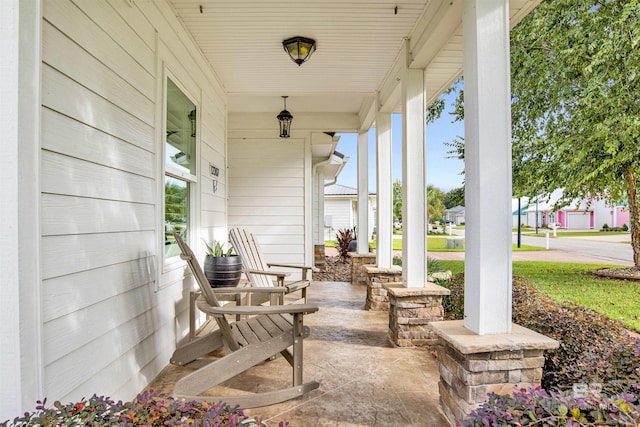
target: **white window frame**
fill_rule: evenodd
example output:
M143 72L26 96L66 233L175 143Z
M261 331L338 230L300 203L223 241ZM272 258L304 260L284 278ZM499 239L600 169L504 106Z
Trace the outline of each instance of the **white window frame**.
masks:
M189 183L189 216L188 220L189 230L187 243L193 247L194 239L198 229L198 216L199 202L196 197L200 189L200 182L198 178L200 174L201 116L201 105L198 86L191 82L191 91L184 82L189 82L188 78L181 79L163 63L162 69L161 92L161 104L159 122L159 145L158 152L159 158L157 162L158 168L158 214L159 218L158 233L158 250L159 278L156 282L156 291L170 285L181 278L183 273L181 269L186 263L178 256L165 258L164 230L165 218L165 176L169 176ZM191 174L178 168L172 166L165 161L166 151L166 140L167 92L168 78L195 104L196 114L195 161L195 174Z

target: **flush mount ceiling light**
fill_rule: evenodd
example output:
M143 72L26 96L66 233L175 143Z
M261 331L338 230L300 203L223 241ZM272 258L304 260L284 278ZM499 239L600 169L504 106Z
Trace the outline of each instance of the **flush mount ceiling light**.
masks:
M283 47L290 57L298 66L307 61L316 49L315 40L305 37L297 36L283 41Z
M290 138L290 130L291 124L293 117L290 112L286 108L286 100L289 96L281 96L284 100L284 110L280 112L277 116L279 122L280 128L280 138Z

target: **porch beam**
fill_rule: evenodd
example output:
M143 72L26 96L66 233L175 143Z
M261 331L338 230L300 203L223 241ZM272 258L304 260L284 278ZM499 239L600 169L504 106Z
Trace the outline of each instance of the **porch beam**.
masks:
M368 131L373 125L378 109L378 104L379 94L377 93L367 97L362 106L360 110L358 115L360 119L360 124L359 131Z
M426 162L425 125L426 116L425 85L425 70L405 68L402 81L403 133L402 156L403 170L403 286L408 287L424 287L426 283L426 176L425 166ZM406 40L404 47L405 52L409 44Z
M357 173L358 177L357 200L357 237L357 252L361 254L370 252L368 244L369 238L369 217L368 194L368 132L359 132L357 140Z
M358 113L315 113L297 112L291 109L294 118L291 131L291 137L296 138L300 137L299 132L324 132L328 129L338 132L352 132L357 129L360 129L360 119ZM264 135L265 131L278 137L278 124L274 112L266 112L262 113L228 113L228 120L229 138L239 138L256 135L260 136Z
M377 247L376 251L377 255L377 268L390 268L392 264L393 247L392 246L393 232L392 228L393 216L392 179L392 123L391 114L379 112L376 115L376 152L377 172L376 227Z
M511 333L511 289L512 285L511 248L511 196L512 192L511 153L510 73L509 32L509 0L465 0L463 22L464 27L465 97L465 169L466 233L464 326L478 335Z

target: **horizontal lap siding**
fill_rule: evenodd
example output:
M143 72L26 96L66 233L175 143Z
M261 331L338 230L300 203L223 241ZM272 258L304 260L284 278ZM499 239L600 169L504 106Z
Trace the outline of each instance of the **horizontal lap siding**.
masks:
M349 228L353 227L351 214L353 201L349 199L333 199L325 198L324 213L326 217L331 217L331 222L330 226L332 229L332 236L340 229Z
M129 400L166 366L177 341L188 331L188 290L193 280L184 278L184 264L165 273L164 287L156 291L159 238L157 231L161 206L157 193L162 174L158 169L158 106L157 94L163 76L158 74L158 41L168 48L177 80L187 78L201 86L191 91L201 98L199 200L197 217L205 234L211 229L226 233L226 182L225 155L226 109L222 91L186 35L176 36L177 23L164 2L145 3L141 6L118 0L90 1L60 0L43 2L42 44L41 175L41 250L44 387L48 399L73 400L96 393ZM209 163L220 169L218 189L214 194Z
M270 262L304 264L305 256L305 217L304 178L305 174L304 153L304 142L300 140L231 140L228 149L230 175L229 180L229 225L246 228L257 236L266 259Z

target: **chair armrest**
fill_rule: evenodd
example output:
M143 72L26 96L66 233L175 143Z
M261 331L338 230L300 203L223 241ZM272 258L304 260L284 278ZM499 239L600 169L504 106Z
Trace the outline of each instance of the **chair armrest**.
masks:
M282 288L270 287L222 287L218 288L212 288L212 291L216 294L229 294L252 293L285 293L286 289Z
M292 268L310 270L313 272L317 272L321 271L316 267L312 266L305 266L288 264L272 263L268 263L266 264L270 267L275 267Z
M216 316L227 315L234 315L238 314L243 315L255 315L278 314L312 313L316 312L320 309L317 305L309 304L294 304L284 305L262 306L236 306L214 307L208 304L203 296L200 296L197 300L197 305L200 310L208 314Z
M293 292L304 289L310 285L310 283L307 279L302 281L294 282L293 283L285 284L284 287L287 291L288 293Z
M283 278L291 275L291 273L287 272L268 271L264 270L247 269L243 269L242 272L251 274L255 274L272 276L283 277Z

